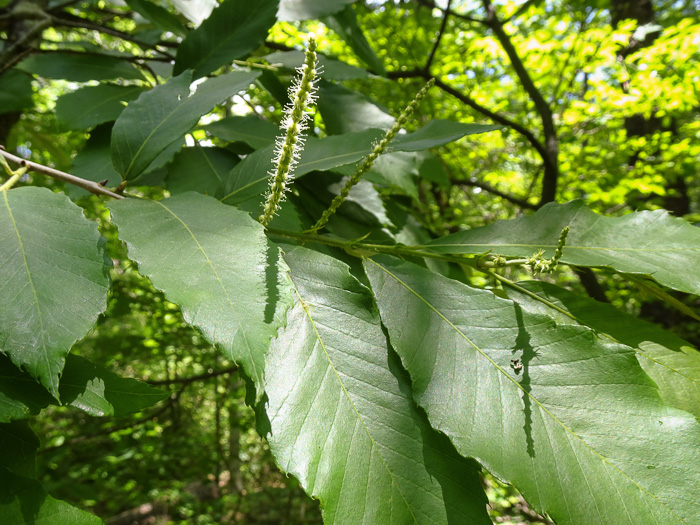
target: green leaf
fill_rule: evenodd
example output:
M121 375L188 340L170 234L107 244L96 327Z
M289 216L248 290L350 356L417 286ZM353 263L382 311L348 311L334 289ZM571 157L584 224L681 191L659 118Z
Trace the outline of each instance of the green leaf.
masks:
M237 156L222 148L194 146L194 147L184 148L177 153L168 167L166 179L166 186L172 195L193 191L200 193L213 195L224 178L239 161Z
M116 120L124 109L125 103L137 98L146 89L136 86L122 86L106 84L96 86L88 86L62 96L56 101L56 118L64 128L74 130L91 128L99 124Z
M366 130L372 128L390 128L393 124L395 119L385 109L381 108L367 96L361 93L336 84L320 81L319 86L318 110L323 118L326 133L330 135L337 135Z
M603 217L586 208L580 199L565 204L549 203L531 216L508 221L499 221L487 226L453 234L430 243L431 250L443 253L481 254L488 252L508 256L531 256L540 249L545 250L544 257L552 257L561 231L567 225L570 229L560 262L585 267L609 267L617 271L633 274L647 274L662 285L689 293L700 294L700 234L700 229L661 210L638 212L615 218Z
M260 74L256 72L235 71L206 81L198 86L196 92L190 96L191 71L188 71L143 94L126 108L116 122L112 134L112 158L115 167L125 180L132 180L142 173L161 152L196 125L200 117L213 109L218 103L244 89Z
M285 254L297 295L295 307L289 313L287 327L271 345L266 364L267 413L271 424L270 446L278 464L286 471L295 475L309 494L320 500L325 523L490 523L485 510L486 499L481 489L475 464L459 456L449 442L430 428L424 416L410 399L410 385L393 352L389 349L370 292L351 275L347 266L333 258L302 248L292 248Z
M129 413L138 412L153 405L169 396L167 392L157 389L135 379L121 377L76 355L69 355L60 385L61 398L65 404L69 404L94 416L110 416L123 417Z
M356 2L358 0L325 0L321 2L317 0L280 0L279 9L277 13L278 20L287 22L313 19L317 19L337 12L343 9L349 4Z
M78 82L87 82L93 80L127 79L144 80L143 74L128 61L121 58L105 55L53 52L37 54L31 56L22 61L17 68L42 77L61 79Z
M185 27L177 16L173 14L166 9L154 3L147 0L125 0L128 6L145 18L164 30L179 36L185 36L187 32Z
M300 177L312 171L323 171L358 162L372 151L374 143L384 135L384 131L373 129L319 139L312 137L307 138L305 147L294 173L294 177ZM249 155L227 175L217 193L217 197L226 204L238 204L253 198L258 198L266 191L274 153L274 146L270 145ZM389 151L416 151L418 144L430 143L431 147L442 145L458 136L454 134L435 135L430 141L420 131L405 134L400 142L389 146ZM383 162L388 171L391 161L381 161L378 165L380 170ZM398 178L388 182L401 183Z
M386 70L382 62L376 54L365 37L359 25L352 5L348 5L345 9L332 15L324 19L325 24L340 36L351 48L360 59L365 62L374 73L382 76L386 76Z
M334 80L338 81L355 79L360 78L367 78L368 74L366 70L353 66L339 60L327 57L317 52L317 59L321 69L323 78L327 80ZM280 51L268 55L264 57L270 64L281 64L284 68L292 71L304 63L305 55L303 51Z
M29 478L17 475L12 472L5 467L0 467L0 484L3 488L3 492L0 498L0 513L4 523L15 525L53 524L60 525L97 525L104 524L102 520L95 516L54 498L47 494L39 482Z
M278 6L278 0L224 0L196 30L188 34L179 46L173 74L178 75L189 68L194 70L194 78L200 78L225 65L230 64L233 60L245 57L264 42L270 29L276 20L275 16Z
M416 132L400 135L395 138L390 145L390 150L411 151L419 151L424 150L458 140L467 135L477 134L502 129L502 126L477 124L473 123L464 123L453 121L436 119L430 121Z
M184 16L196 26L199 26L203 21L209 17L212 11L218 4L216 0L169 0L172 5Z
M540 512L548 512L557 523L604 524L650 524L695 523L700 517L700 450L700 425L689 413L664 406L655 387L638 364L633 349L601 339L591 330L581 326L558 326L551 318L528 313L512 302L393 258L381 257L364 263L390 340L411 377L415 401L424 408L433 427L449 436L461 454L475 458L498 477L513 483Z
M245 372L254 382L260 400L265 356L269 342L283 322L285 312L291 301L290 285L285 275L286 267L279 257L278 249L267 241L262 226L240 210L221 204L213 198L194 193L187 193L160 201L129 199L113 202L108 205L122 240L126 241L130 257L139 264L139 271L150 278L154 286L164 292L169 300L180 305L186 321L199 328L207 339L218 346L227 357L243 365Z
M22 110L33 106L33 97L32 80L30 76L17 69L11 69L0 76L0 114L8 113Z
M55 402L52 396L32 377L18 369L7 356L0 354L0 423L7 423L13 420L23 419L39 413L42 409Z
M6 467L15 473L19 475L30 477L35 477L36 473L36 461L35 456L40 444L38 437L34 433L29 426L28 421L16 421L18 422L0 424L0 466Z
M508 288L508 295L529 312L544 314L554 318L558 324L583 324L637 350L637 359L644 370L657 384L661 398L669 405L690 412L700 419L700 352L678 336L655 325L623 312L609 304L601 303L589 298L580 296L549 283L539 281L516 282L517 288Z
M105 260L103 241L95 224L84 217L82 211L64 195L56 194L45 188L23 187L0 193L0 266L3 277L0 287L0 350L42 383L54 397L59 398L58 381L67 355L72 345L91 329L99 314L105 310L109 283L108 266Z
M240 117L228 117L203 127L207 132L220 139L231 142L243 142L255 149L259 149L275 142L275 138L280 132L278 126L255 115Z

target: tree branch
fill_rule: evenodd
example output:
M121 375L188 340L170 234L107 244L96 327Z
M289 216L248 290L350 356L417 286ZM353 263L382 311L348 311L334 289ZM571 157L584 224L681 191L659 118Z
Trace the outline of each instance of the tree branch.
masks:
M427 0L415 0L418 5L432 9L437 9L441 11L447 15L452 16L473 23L485 24L486 22L484 20L475 18L468 15L463 14L450 10L450 6L448 5L446 10L436 5L433 1Z
M70 174L26 160L11 154L4 150L4 146L0 146L0 154L8 160L21 166L26 165L30 171L34 171L77 186L83 188L91 193L105 195L117 199L124 199L123 195L117 194L95 182L80 178Z
M493 31L509 59L523 87L533 102L542 122L544 137L544 154L541 153L544 163L544 172L542 190L541 205L555 200L559 173L558 158L558 141L551 108L532 80L510 39L503 28L503 24L496 15L495 9L490 0L482 0L487 13L486 23Z
M238 366L231 366L231 367L193 376L170 379L154 381L147 381L148 384L153 386L177 384L183 384L187 385L193 382L206 380L228 374L232 374L238 371Z
M425 71L429 71L439 46L445 30L448 18L450 14L450 7L453 0L448 0L447 6L444 12L441 24L436 40L429 56L424 67Z
M480 188L489 193L502 198L525 209L536 210L540 208L540 205L531 203L526 199L517 197L504 192L487 183L480 181L473 177L472 177L464 181L460 180L450 181L454 185Z

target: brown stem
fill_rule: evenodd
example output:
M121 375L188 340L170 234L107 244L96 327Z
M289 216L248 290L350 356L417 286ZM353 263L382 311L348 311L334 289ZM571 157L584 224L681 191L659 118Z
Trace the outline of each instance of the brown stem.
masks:
M124 196L117 194L95 182L80 178L70 174L45 166L23 159L7 152L0 145L0 154L9 161L21 166L26 165L30 171L37 172L80 187L94 194L99 194L108 196L117 199L123 199Z

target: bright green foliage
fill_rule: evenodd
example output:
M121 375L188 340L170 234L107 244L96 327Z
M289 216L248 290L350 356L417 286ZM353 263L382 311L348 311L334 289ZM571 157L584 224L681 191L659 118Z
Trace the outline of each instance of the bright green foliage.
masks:
M601 340L589 329L555 324L550 318L525 313L518 304L467 286L402 261L384 258L366 262L366 268L391 342L411 377L416 402L425 409L433 427L448 435L462 454L479 459L493 474L513 481L528 499L560 523L688 523L700 518L698 475L700 425L690 414L663 406L653 383L638 366L633 349ZM681 494L674 488L679 484L686 488Z
M269 342L283 322L284 314L291 300L284 264L280 259L278 248L267 241L260 225L243 212L196 193L186 193L163 201L127 200L111 203L109 207L121 238L127 242L130 257L139 264L140 271L150 278L156 288L164 291L171 301L181 306L186 321L198 327L207 338L221 349L228 358L242 364L246 373L254 382L258 398L262 395L264 358Z
M112 157L115 168L125 180L132 180L145 171L151 163L162 151L195 126L201 116L210 111L219 103L249 85L259 74L254 72L232 72L200 84L194 94L190 94L191 71L186 71L163 85L143 94L123 111L113 128L112 137Z
M271 424L270 444L280 466L297 477L308 492L321 500L325 521L329 523L441 523L452 522L489 523L485 510L485 502L473 464L456 454L451 445L431 429L410 398L410 386L386 340L370 292L350 274L346 265L334 259L303 248L294 248L284 256L291 269L296 298L294 309L288 314L287 327L271 346L266 368L267 377L265 387L269 400L267 411Z
M515 256L528 256L542 248L545 257L553 256L561 230L567 225L570 229L560 262L585 267L609 267L619 272L649 275L660 284L689 293L700 293L700 267L688 263L700 257L700 231L683 220L671 217L664 211L642 212L617 218L604 218L587 209L581 200L565 204L549 204L531 216L457 233L431 242L430 248L441 253L466 254L484 254L491 251L494 255Z
M4 268L0 289L0 350L18 366L23 367L33 377L40 381L55 398L59 400L59 378L67 355L72 345L86 334L105 307L109 283L102 239L95 225L84 217L81 210L66 197L42 188L26 187L0 193L0 268Z

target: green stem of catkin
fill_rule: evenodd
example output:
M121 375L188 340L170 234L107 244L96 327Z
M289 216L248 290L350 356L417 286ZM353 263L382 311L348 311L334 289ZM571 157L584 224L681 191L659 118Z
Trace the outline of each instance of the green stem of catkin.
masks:
M274 170L270 172L271 178L270 190L267 197L263 212L257 220L265 227L269 225L283 200L296 165L303 145L303 138L302 133L307 127L306 121L309 119L308 108L315 100L315 87L313 83L317 75L316 52L317 45L315 39L309 38L304 65L297 70L301 75L300 79L295 80L290 90L291 104L286 107L282 126L286 131L284 137L278 137L274 166Z
M25 164L16 170L12 171L4 158L0 156L2 163L6 170L11 176L7 181L0 186L0 192L10 190L28 170L28 166Z
M368 172L378 157L385 152L389 144L395 137L410 118L418 104L430 88L434 83L434 79L430 79L420 91L397 119L392 127L375 147L369 156L365 157L356 171L346 182L340 193L333 200L328 209L324 211L321 217L313 227L308 232L315 232L320 230L325 227L330 218L347 198L351 189L359 182L364 174Z

